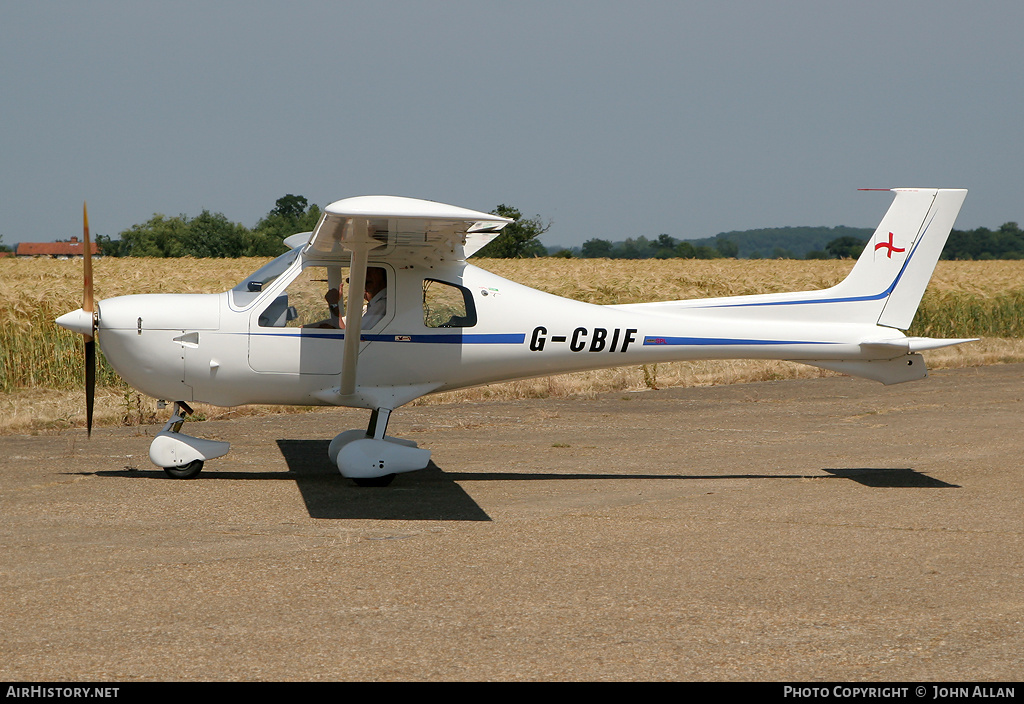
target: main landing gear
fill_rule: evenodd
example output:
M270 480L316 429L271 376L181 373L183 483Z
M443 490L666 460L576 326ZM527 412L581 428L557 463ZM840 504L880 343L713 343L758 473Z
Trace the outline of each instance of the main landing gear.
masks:
M414 441L385 435L391 409L380 408L373 411L366 431L350 430L337 435L329 445L328 454L331 461L337 465L341 474L353 480L358 486L377 487L390 485L396 474L424 469L430 462L430 450L418 448Z
M194 412L184 401L175 401L170 419L161 432L157 434L150 446L149 454L152 462L163 469L168 476L178 479L191 479L198 475L202 469L205 460L217 458L227 453L230 448L230 443L200 439L181 433L180 429L186 417Z

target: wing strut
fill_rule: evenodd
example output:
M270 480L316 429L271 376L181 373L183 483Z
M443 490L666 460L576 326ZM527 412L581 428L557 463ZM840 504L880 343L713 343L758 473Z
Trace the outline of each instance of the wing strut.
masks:
M354 394L356 388L358 357L361 340L361 326L363 295L365 284L368 255L370 250L384 244L370 235L368 219L363 218L353 218L347 223L349 231L345 233L342 239L342 246L351 252L348 298L346 304L346 324L340 392L342 396Z

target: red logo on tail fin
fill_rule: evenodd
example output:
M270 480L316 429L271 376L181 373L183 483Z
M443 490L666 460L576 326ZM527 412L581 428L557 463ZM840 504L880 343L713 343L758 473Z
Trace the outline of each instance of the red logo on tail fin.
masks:
M886 253L887 257L891 259L893 252L904 252L906 248L898 248L894 246L893 241L894 233L889 232L888 242L881 242L875 245L875 251L881 248L885 248L887 249Z

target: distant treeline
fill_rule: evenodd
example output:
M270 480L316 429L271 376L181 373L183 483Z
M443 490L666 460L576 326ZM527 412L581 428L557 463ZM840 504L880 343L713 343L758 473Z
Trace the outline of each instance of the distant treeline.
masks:
M952 230L942 254L942 259L969 260L1008 259L1024 259L1024 233L1016 222L1007 222L994 231L984 227L968 231Z
M551 256L618 259L677 258L705 259L724 258L757 259L766 258L807 259L857 258L875 230L841 227L789 227L726 232L708 238L693 240L679 240L664 233L652 240L642 236L616 242L594 238L575 248L548 248ZM1024 233L1015 222L1007 222L995 231L983 227L967 231L953 230L941 255L943 259L968 260L1001 259L1024 259Z
M286 252L283 240L294 234L313 231L321 215L321 209L302 196L289 194L277 200L274 208L251 229L240 224L230 222L226 216L206 210L196 217L181 215L170 217L157 213L145 223L135 225L119 234L117 239L102 235L96 238L101 253L106 256L233 258L255 256L275 256ZM494 240L481 250L480 255L486 257L513 258L543 256L547 253L539 238L551 224L542 222L540 216L525 218L517 208L501 204L492 213L513 219Z
M677 258L712 259L717 258L738 258L745 259L778 258L792 259L813 258L822 259L849 256L848 249L851 245L862 247L874 230L841 227L798 227L772 228L721 233L713 237L693 240L679 240L665 233L652 240L643 236L616 242L600 239L590 239L580 247L556 252L560 256L574 256L586 258L658 259Z
M105 256L196 257L231 258L250 256L276 256L288 250L282 241L288 236L301 232L311 231L319 220L321 212L317 204L310 205L305 197L289 194L277 200L274 208L251 229L228 220L226 216L206 210L194 218L183 215L169 217L157 213L147 222L135 225L119 234L118 240L102 235L96 237L101 252Z
M545 247L539 239L552 225L538 217L526 218L514 207L501 205L493 211L514 221L477 256L511 258L542 256L623 259L677 258L706 259L725 258L758 259L764 258L803 259L857 258L872 234L874 229L843 227L787 227L725 232L708 238L688 240L662 234L652 239L642 236L615 242L598 238L589 239L580 247ZM184 215L169 217L159 214L118 234L117 239L102 235L96 237L101 253L108 256L207 257L277 256L286 250L283 240L293 234L314 230L322 210L302 196L289 194L277 200L274 208L251 229L228 220L223 214L205 210L195 218ZM984 228L966 231L953 230L943 251L942 259L978 260L985 259L1024 259L1024 234L1016 222L1007 222L995 231Z

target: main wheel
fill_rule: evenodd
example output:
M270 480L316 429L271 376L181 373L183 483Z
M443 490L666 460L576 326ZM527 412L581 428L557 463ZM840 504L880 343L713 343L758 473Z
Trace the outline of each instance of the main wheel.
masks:
M364 478L352 478L355 484L360 487L386 487L393 481L397 474L392 473L380 477Z
M173 478L180 479L190 479L195 477L199 474L203 467L203 460L195 460L185 465L176 467L165 467L164 470L167 475Z

